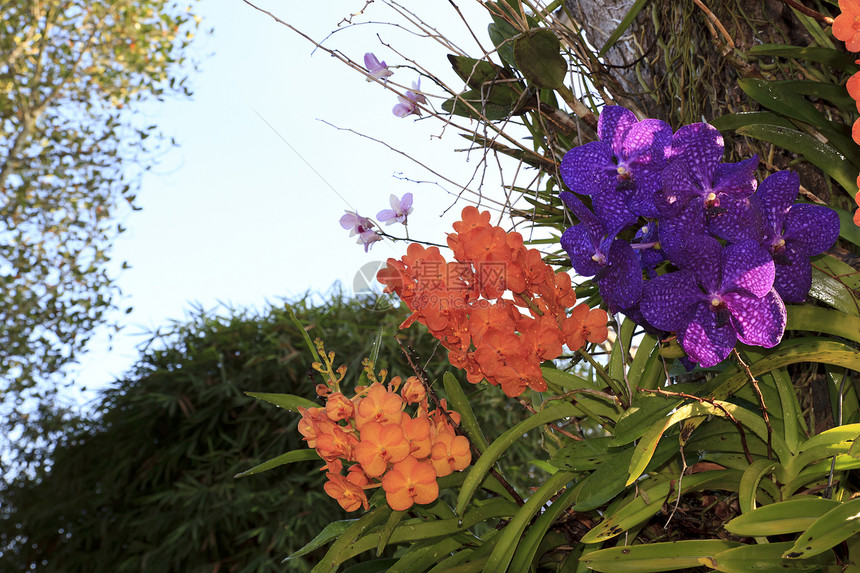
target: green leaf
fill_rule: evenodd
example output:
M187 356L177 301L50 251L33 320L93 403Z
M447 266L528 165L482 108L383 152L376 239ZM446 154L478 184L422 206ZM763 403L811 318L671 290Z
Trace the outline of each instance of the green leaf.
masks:
M538 490L534 492L501 532L499 540L484 568L485 572L507 571L519 541L534 515L561 489L576 476L571 472L560 471L547 479Z
M369 528L385 520L392 511L386 504L371 510L360 518L349 522L349 527L339 533L335 541L321 561L312 569L311 573L319 573L336 570L339 565L354 555L349 553L356 540Z
M572 394L570 399L574 401L576 406L581 409L587 414L612 420L617 419L623 412L616 397L602 391L602 388L594 383L574 374L553 368L542 367L541 369L544 377L548 384L557 386L569 391L583 391ZM595 421L602 422L598 417Z
M856 182L858 167L842 153L830 145L823 143L814 137L793 129L771 125L750 125L737 129L738 134L770 142L792 152L799 154L833 178L852 198L857 189Z
M514 39L518 36L520 32L504 19L495 15L492 17L493 23L488 24L488 33L491 40L497 49L499 56L503 62L512 67L516 67L516 62L514 56Z
M461 416L460 426L466 433L472 443L482 455L488 447L488 441L480 427L473 411L459 381L449 372L445 372L443 376L443 383L445 391L448 397L449 407L458 412Z
M454 71L469 87L475 90L483 90L488 91L490 85L505 79L510 79L514 76L508 70L486 60L480 60L463 56L448 54L448 59L451 64Z
M752 511L736 517L724 525L725 529L731 533L741 536L763 536L782 535L804 531L821 516L839 504L839 502L810 495L801 495L785 501L765 505L757 508Z
M378 543L376 549L376 553L377 557L380 557L393 532L403 517L407 513L404 511L392 511L388 518L384 527L380 530Z
M573 442L555 452L551 457L550 461L555 467L572 471L586 471L595 469L607 461L608 448L613 437L597 437Z
M541 544L550 528L564 511L568 509L573 502L577 491L572 487L565 490L549 507L544 509L539 518L528 527L514 554L509 567L509 571L527 571L540 548Z
M748 466L744 472L739 485L738 495L739 507L743 513L747 513L752 512L755 508L756 493L760 482L764 476L768 475L778 464L774 461L766 459L758 459Z
M763 573L780 573L786 571L798 571L821 572L824 565L835 562L832 554L821 558L803 561L783 559L781 554L791 546L791 542L776 542L767 544L745 545L719 553L710 558L704 558L701 562L709 567L725 573L748 573L752 571Z
M297 450L285 453L243 472L234 475L234 479L248 476L263 472L285 464L304 461L320 461L321 459L315 450L311 449Z
M848 315L844 312L829 310L824 308L805 305L786 305L788 316L786 330L800 330L830 334L860 343L860 317Z
M285 559L288 560L301 557L310 553L336 539L357 521L355 518L350 520L345 520L335 521L328 524L309 542L304 546Z
M567 63L560 53L560 42L554 33L546 29L539 29L526 32L518 36L514 42L514 58L516 62L516 67L530 83L542 88L557 88L562 86L567 70Z
M457 514L462 516L468 504L478 487L499 457L518 439L524 434L532 429L547 423L563 418L576 416L577 412L572 405L566 402L562 402L540 411L508 430L492 443L474 464L467 476L459 493L457 501Z
M243 393L247 395L267 402L292 412L298 412L298 407L310 408L319 406L319 405L303 397L294 395L287 394L248 392Z
M485 119L489 121L494 121L503 120L511 116L514 112L514 107L513 103L505 104L494 103L482 97L481 92L477 90L469 90L461 94L457 97L449 99L443 102L441 106L444 111L452 114L475 119ZM495 89L491 93L496 94Z
M582 543L599 543L617 536L648 519L658 512L666 504L671 504L677 497L691 491L699 491L706 488L735 490L742 472L735 470L711 470L683 477L679 484L678 479L660 476L661 481L649 487L643 487L637 496L614 512L608 513L603 521L592 529L581 539Z
M824 63L851 74L860 71L860 65L855 64L855 56L843 50L815 47L804 47L781 44L760 44L752 47L747 53L753 55L779 56L801 60Z
M648 0L636 0L633 5L606 42L597 55L598 58L604 56L608 50L612 48L620 37L625 33L635 20L639 13L644 7Z
M698 568L701 564L699 559L711 556L728 549L740 546L739 542L717 539L697 539L671 542L650 543L639 545L626 545L602 549L588 554L581 559L592 570L609 573L652 573L689 568Z
M795 124L783 116L772 112L740 112L732 114L728 114L710 121L711 125L720 131L733 131L746 126L759 124L780 126L791 129L796 128Z
M840 223L840 237L847 241L851 242L855 245L860 246L860 227L854 224L852 212L830 206L831 209L836 212L839 217Z

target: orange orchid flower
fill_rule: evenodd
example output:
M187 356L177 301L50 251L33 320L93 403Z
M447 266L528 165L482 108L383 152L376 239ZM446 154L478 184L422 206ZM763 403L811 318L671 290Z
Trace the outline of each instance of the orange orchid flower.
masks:
M416 404L426 399L426 390L424 386L416 376L412 376L407 379L400 393L407 404Z
M860 4L855 0L839 0L839 6L841 13L833 20L832 31L834 36L838 39L845 42L847 51L856 52L860 51Z
M403 408L403 401L399 394L389 391L381 383L375 382L369 389L364 397L358 402L355 413L356 428L361 432L366 423L373 422L382 423L399 422L401 412Z
M361 429L361 439L354 449L355 460L360 463L365 474L370 477L377 477L385 473L389 463L395 463L403 460L411 451L410 445L404 434L403 427L398 424L389 424L385 425L375 422L369 422Z
M339 392L330 394L327 399L325 410L329 419L335 422L343 420L347 420L353 417L355 409L354 403L343 394Z
M436 472L432 464L426 461L419 461L412 456L408 456L395 465L385 475L382 480L382 486L389 506L396 511L404 511L410 508L414 503L423 504L430 503L438 498L439 489L436 480Z
M365 492L361 487L349 481L341 475L333 473L327 473L328 480L324 485L324 489L329 496L335 499L344 510L350 512L354 511L361 507L367 510L369 506Z
M431 461L437 477L442 477L463 469L467 467L471 461L471 456L470 447L467 439L463 436L458 436L451 432L440 432L437 436L431 450Z

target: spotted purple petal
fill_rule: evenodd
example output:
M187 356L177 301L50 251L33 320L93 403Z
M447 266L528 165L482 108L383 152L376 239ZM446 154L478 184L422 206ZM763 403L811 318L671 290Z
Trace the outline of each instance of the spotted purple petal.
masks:
M632 125L624 136L620 150L623 157L629 159L632 169L638 168L643 169L658 169L665 160L665 155L672 142L672 130L670 126L661 120L653 119L645 119Z
M687 162L691 171L700 183L705 182L709 184L712 180L715 167L722 159L724 152L724 141L719 131L711 125L704 123L696 123L683 126L674 134L670 156L674 158L681 158Z
M601 269L602 265L594 260L597 249L588 230L584 224L580 224L569 227L563 234L560 240L561 245L570 257L571 263L575 271L580 275L585 277L594 275Z
M687 269L693 272L701 286L708 292L715 292L720 284L721 272L721 258L722 246L715 238L705 235L688 237L684 244L684 248L679 251L671 261L680 268Z
M794 204L785 216L783 239L799 252L809 256L817 255L833 246L838 238L840 230L840 222L837 213L826 206L806 204Z
M800 253L789 245L775 258L775 271L774 288L783 300L790 303L803 303L811 287L812 280L811 275L811 265L808 255Z
M606 235L606 230L602 222L584 205L580 199L573 194L565 191L560 193L559 196L580 222L585 225L591 235L592 241L596 246L602 237Z
M676 159L669 162L662 172L662 185L655 195L654 201L661 217L675 217L681 214L693 198L697 196L700 186L694 179L691 171L685 161L681 159Z
M683 270L665 274L648 281L644 284L642 298L639 305L643 316L655 328L669 332L675 331L684 327L689 320L692 306L705 296L697 286L695 276L691 271Z
M613 150L618 151L622 149L625 134L628 129L638 121L633 112L621 106L605 106L601 111L598 120L598 136L601 141L610 145Z
M611 245L607 258L609 265L605 275L598 279L600 293L609 306L611 312L614 313L621 309L629 307L639 302L642 292L643 282L642 271L637 257L631 246L625 240L617 239Z
M614 236L622 230L636 223L639 217L627 207L626 197L630 192L625 193L624 189L619 189L612 191L608 191L594 195L592 201L595 216L602 222L608 236Z
M683 266L684 252L688 243L693 242L705 234L705 221L699 200L691 202L685 211L679 216L671 218L661 219L659 223L659 230L660 244L668 259L678 266Z
M722 281L719 289L724 293L738 289L742 289L756 298L765 296L771 289L773 285L775 272L773 258L754 240L745 240L728 246L723 250L722 261Z
M713 179L712 190L717 196L723 195L737 199L743 199L753 194L758 186L754 173L759 161L757 155L753 157L743 161L735 163L720 164L715 167Z
M560 168L562 178L569 189L581 194L592 195L612 186L616 180L616 166L612 150L608 144L601 141L589 143L573 148L564 155Z
M712 234L729 242L736 242L746 239L760 240L764 234L764 229L761 213L756 203L747 198L739 199L723 198L719 207L706 212L707 229Z
M763 180L755 195L761 205L762 212L765 220L771 228L781 232L785 215L791 207L799 192L799 177L797 173L783 170L772 174Z
M760 298L751 297L738 293L727 293L723 298L732 316L732 322L737 333L738 339L745 344L755 345L770 348L779 343L784 333L787 317L785 307L782 300L775 290L771 289L766 295Z
M678 333L678 340L693 362L697 362L703 367L711 367L723 361L729 354L736 344L737 336L731 321L731 317L726 309L714 313L707 302L700 302L693 307L690 321L684 329Z

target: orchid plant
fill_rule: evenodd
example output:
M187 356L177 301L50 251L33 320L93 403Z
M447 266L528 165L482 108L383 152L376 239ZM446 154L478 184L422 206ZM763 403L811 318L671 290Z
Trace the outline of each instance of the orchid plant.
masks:
M860 491L850 473L860 467L860 282L857 216L860 127L849 137L857 113L845 101L860 94L859 67L828 35L856 44L853 14L860 12L857 0L840 0L843 15L826 14L789 0L795 30L814 46L777 43L787 37L698 2L644 15L641 1L597 43L572 2L481 2L488 13L491 48L469 57L410 11L404 20L447 47L454 80L425 68L425 59L396 54L444 92L438 107L433 93L395 83L386 64L368 52L363 66L347 62L399 97L393 115L439 119L484 152L482 166L499 165L504 194L463 186L462 200L471 200L442 248L410 242L401 258L391 258L377 277L405 314L401 328L424 328L462 376L432 380L421 368L422 359L403 349L413 366L385 388L371 380L381 356L371 356L349 399L330 383L314 397L269 396L265 399L304 413L300 428L312 450L288 453L260 467L312 460L330 476L329 495L362 516L327 528L296 556L330 544L326 557L313 571L334 571L350 559L376 548L366 571L654 571L847 570L860 564ZM531 416L498 436L486 436L476 421L469 396L498 388L501 408L524 408ZM505 477L504 453L521 435L540 431L546 451L534 453L534 487L518 492ZM366 249L386 234L377 223L348 211L340 222ZM322 412L374 407L384 396L391 406L374 426L360 425L357 413L334 419ZM408 224L413 196L407 192L376 215L385 225ZM321 354L322 344L308 345L318 371L344 385L348 377Z

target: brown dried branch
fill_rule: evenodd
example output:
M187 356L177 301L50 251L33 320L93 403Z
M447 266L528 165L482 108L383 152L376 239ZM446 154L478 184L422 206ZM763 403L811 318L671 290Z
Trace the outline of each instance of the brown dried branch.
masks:
M753 376L749 367L742 359L736 348L733 352L737 361L748 377L757 395L762 413L767 429L767 453L768 459L772 459L772 436L773 430L769 420L768 410L767 410L761 390L755 377Z

